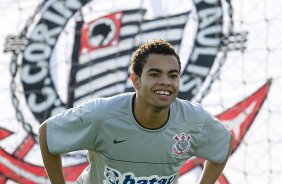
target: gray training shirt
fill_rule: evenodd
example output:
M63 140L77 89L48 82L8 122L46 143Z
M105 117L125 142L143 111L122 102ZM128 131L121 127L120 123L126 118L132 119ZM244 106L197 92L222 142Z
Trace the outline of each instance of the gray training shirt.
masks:
M200 157L218 163L223 162L227 155L229 147L231 135L224 125L214 118L198 104L193 104L187 101L177 99L171 104L169 118L166 124L162 127L158 129L146 129L139 124L134 117L132 107L134 97L136 93L125 93L113 97L105 98L98 98L79 106L65 111L47 120L47 141L50 152L54 154L62 153L79 150L88 150L89 166L86 168L78 179L77 183L94 184L173 184L177 183L179 169L190 157L195 156Z

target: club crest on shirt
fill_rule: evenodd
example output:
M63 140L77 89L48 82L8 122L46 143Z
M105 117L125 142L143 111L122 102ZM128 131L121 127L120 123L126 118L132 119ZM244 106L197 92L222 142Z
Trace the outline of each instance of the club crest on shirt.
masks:
M190 148L190 140L191 136L189 134L181 133L180 136L176 134L173 138L176 142L173 146L172 148L173 154L178 155L176 156L181 156L188 152Z

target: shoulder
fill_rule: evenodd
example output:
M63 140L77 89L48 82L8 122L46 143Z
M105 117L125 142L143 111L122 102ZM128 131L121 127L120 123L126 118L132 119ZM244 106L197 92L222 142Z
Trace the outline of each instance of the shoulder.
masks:
M102 97L96 98L88 102L88 103L97 104L101 105L106 106L109 108L116 108L117 106L121 106L128 103L128 100L132 99L134 93L122 93L117 95L109 97Z
M190 102L190 101L177 98L176 98L175 102L173 104L176 108L180 108L187 109L194 111L201 111L203 109L201 105L198 103Z
M194 103L186 100L178 99L178 97L172 105L172 112L174 113L175 117L178 117L178 119L186 123L189 123L190 125L194 125L200 128L202 128L206 126L208 126L214 123L214 122L218 122L217 118L215 117L209 112L200 104L198 103Z
M111 114L118 114L126 112L128 112L128 108L130 108L130 107L134 93L124 93L109 97L101 97L93 99L81 105L86 106L88 106L89 109L90 107L92 112L96 117L99 116L103 116Z
M204 121L206 111L204 109L199 103L195 103L185 100L177 98L173 104L172 103L172 108L173 112L177 113L177 116L179 116L183 117L183 119L190 122L193 121L199 122L200 121Z

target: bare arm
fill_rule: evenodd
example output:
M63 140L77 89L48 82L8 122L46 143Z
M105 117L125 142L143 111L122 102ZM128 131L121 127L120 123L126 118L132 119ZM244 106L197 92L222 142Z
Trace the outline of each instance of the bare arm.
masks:
M61 161L61 156L59 155L55 155L50 153L47 145L46 128L46 123L43 123L40 128L39 131L39 142L42 156L45 169L47 173L52 184L65 184L62 166Z
M228 155L227 156L224 162L220 164L217 164L210 161L206 161L204 167L202 174L199 181L199 184L214 184L222 172L228 160L232 150L233 137L231 136L230 144L229 149Z

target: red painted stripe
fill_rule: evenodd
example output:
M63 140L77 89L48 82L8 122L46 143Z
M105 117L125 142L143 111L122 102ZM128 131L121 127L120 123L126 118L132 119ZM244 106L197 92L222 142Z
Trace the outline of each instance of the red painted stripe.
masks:
M2 128L0 128L0 140L1 140L11 135L12 134L14 134L12 132L6 129Z
M14 151L14 156L18 158L19 159L23 159L29 152L35 144L35 142L34 138L30 135L26 137L15 152Z

